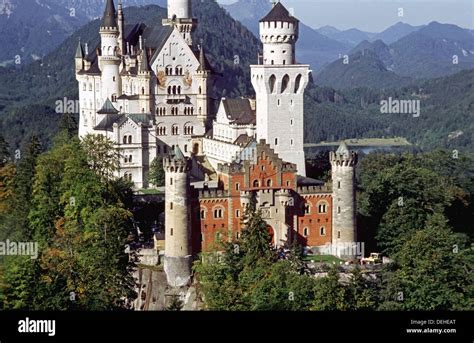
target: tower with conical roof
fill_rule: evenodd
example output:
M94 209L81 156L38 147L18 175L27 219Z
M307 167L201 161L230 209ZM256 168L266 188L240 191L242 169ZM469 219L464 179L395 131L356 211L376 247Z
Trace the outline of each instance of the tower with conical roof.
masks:
M201 42L200 46L199 59L200 65L198 69L195 74L196 81L198 86L198 92L196 101L198 114L198 119L201 125L207 128L209 124L209 103L208 90L211 79L211 72L206 60L204 51L203 42Z
M355 169L358 161L358 157L356 153L349 150L345 142L342 142L336 152L330 152L330 159L332 175L333 193L332 220L332 241L333 245L345 246L346 252L348 247L355 244L357 239L356 216ZM339 254L342 256L352 257L350 254Z
M260 38L263 44L263 55L256 65L251 65L251 81L256 93L257 139L264 139L284 161L296 163L299 175L305 176L305 157L303 148L304 138L304 91L309 79L309 65L297 64L295 56L295 45L298 38L299 21L278 1L266 16L260 20Z
M191 165L190 159L185 157L177 144L172 154L164 159L163 164L165 172L165 243L165 255L164 268L169 286L178 287L187 285L191 279L191 265L192 261L191 240L191 222L189 204L189 176Z
M117 20L117 14L115 9L114 0L107 0L99 32L101 40L99 62L99 67L102 73L101 82L101 88L102 92L101 97L103 103L108 97L112 102L116 102L117 97L121 95L121 85L119 72L119 68L121 63L119 38L120 34L119 26Z

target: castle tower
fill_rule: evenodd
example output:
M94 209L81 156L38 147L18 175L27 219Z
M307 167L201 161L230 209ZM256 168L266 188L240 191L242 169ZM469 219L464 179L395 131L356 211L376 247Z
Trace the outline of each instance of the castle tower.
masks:
M165 184L166 188L165 195L165 254L164 269L166 273L169 286L179 287L187 285L190 281L191 277L191 264L192 260L191 241L191 230L188 197L189 175L191 164L190 160L185 157L176 144L174 155L165 158L163 163L164 167L166 180Z
M151 70L149 64L148 53L145 45L143 43L141 35L140 37L140 46L142 47L141 52L141 58L139 62L138 71L138 76L140 91L139 95L140 107L142 113L150 113L151 108L150 99L151 75Z
M295 17L291 16L287 9L278 1L273 7L269 14L260 20L260 38L263 44L263 60L259 60L259 65L251 65L251 81L256 93L257 140L264 139L284 161L296 163L299 175L305 176L304 135L304 92L309 79L309 65L296 64L295 55L295 45L298 38L299 22Z
M163 25L174 25L183 36L188 45L192 46L192 39L191 34L195 29L197 25L197 20L192 18L191 0L168 0L168 18L163 20Z
M99 57L99 67L102 73L101 78L102 83L101 86L102 92L101 96L103 101L108 98L115 102L117 97L121 95L121 89L119 73L119 67L121 63L121 59L119 55L119 39L120 33L117 21L114 0L107 0L107 2L99 32L101 40L101 53Z
M333 245L344 244L345 248L351 245L355 245L357 238L355 199L355 169L358 161L358 157L356 153L349 150L346 144L343 141L336 152L330 152L330 160L332 173L333 193L333 218L332 241ZM341 254L341 256L351 257L354 255L348 254Z
M196 72L196 81L198 85L197 105L198 115L198 119L203 126L207 128L208 124L208 115L209 107L208 88L210 80L210 71L207 65L204 53L204 49L201 42L200 51L200 66Z

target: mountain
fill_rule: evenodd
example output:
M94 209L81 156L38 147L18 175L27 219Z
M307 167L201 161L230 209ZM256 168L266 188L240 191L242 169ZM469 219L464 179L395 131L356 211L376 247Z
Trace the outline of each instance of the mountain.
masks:
M352 138L403 137L412 143L423 149L434 149L438 148L457 149L461 151L470 152L474 151L474 70L464 70L452 75L425 81L417 80L411 85L394 89L370 89L364 88L340 90L335 90L331 88L315 86L310 84L305 95L305 142L314 143L325 141L335 141ZM389 114L381 113L381 100L386 100L390 98L404 100L418 100L420 105L420 117L415 117L410 114Z
M408 24L402 22L398 22L381 32L373 36L372 39L373 41L377 40L381 40L385 43L389 45L410 34L411 33L417 31L424 26L412 26Z
M412 79L408 77L403 77L398 75L392 71L388 70L385 64L378 55L383 54L386 58L390 58L390 54L387 46L382 41L376 41L385 45L387 49L383 51L382 46L379 47L380 51L373 49L364 49L357 47L356 51L349 55L348 63L346 65L344 57L338 60L325 67L315 78L315 83L322 86L327 86L339 89L345 89L362 87L386 89L395 88L407 85L411 83ZM366 41L365 44L371 44Z
M0 47L0 65L14 64L18 55L21 59L21 63L29 63L34 60L38 60L54 49L76 30L91 20L101 16L104 10L105 0L81 0L77 1L67 0L0 0ZM129 0L124 3L128 6L141 6L149 4L157 4L166 7L167 0Z
M394 71L398 74L404 76L412 76L416 78L430 78L453 74L461 70L474 68L474 40L471 34L466 30L451 24L441 24L437 22L433 22L428 25L402 38L389 46L393 50L394 66ZM453 56L457 56L458 63L454 63Z
M0 0L0 47L0 65L12 64L16 62L18 64L28 63L35 59L39 59L52 49L57 46L89 19L81 13L77 13L72 17L69 10L62 6L57 4L55 0L38 0L34 1L16 0Z
M13 149L20 147L28 136L33 133L38 134L46 145L50 143L60 119L58 114L54 111L55 101L64 97L71 99L78 99L77 83L74 72L74 55L79 39L90 47L95 47L99 42L98 30L101 20L94 20L77 31L43 59L17 69L0 67L0 130ZM253 90L250 81L250 64L255 64L260 43L246 28L232 18L213 0L200 0L193 8L195 16L200 22L194 36L194 41L198 42L202 39L209 60L216 72L226 76L218 77L213 87L215 98L223 96L234 97L252 94ZM127 23L143 22L148 25L159 23L166 15L166 9L153 5L142 7L132 7L124 9ZM238 56L238 64L235 57Z
M340 59L330 64L320 71L316 78L316 84L333 87L338 89L362 87L377 88L390 88L408 85L413 79L427 79L454 74L461 70L474 68L474 41L470 32L455 25L447 24L441 24L434 22L411 33L390 45L386 44L380 40L373 42L364 41L349 52L348 64L343 63L345 59ZM458 63L453 63L453 56L457 56Z
M365 32L355 28L348 29L342 31L330 26L325 26L318 29L317 31L322 34L330 38L351 46L355 46L361 42L365 40L370 40L376 35L375 33Z
M325 65L337 59L341 54L345 54L352 46L347 43L343 43L328 37L322 34L301 22L300 25L299 39L296 46L296 54L298 62L310 64L313 70L319 70ZM222 5L222 7L228 11L233 18L239 21L244 25L259 38L259 20L265 16L271 9L271 3L267 0L240 0L230 5Z
M75 1L71 2L71 0L53 0L58 4L66 8L74 7L78 11L91 19L95 19L98 17L102 16L104 10L105 4L105 0L83 0ZM143 6L153 4L158 5L164 8L168 7L167 6L167 0L127 0L123 2L124 6L128 7L137 6ZM117 0L116 0L116 7L118 2Z

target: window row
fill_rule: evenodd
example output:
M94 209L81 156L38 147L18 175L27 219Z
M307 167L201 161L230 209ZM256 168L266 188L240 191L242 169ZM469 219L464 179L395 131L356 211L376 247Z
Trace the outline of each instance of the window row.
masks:
M194 128L192 125L186 124L183 128L183 131L184 135L193 135L194 133ZM158 126L157 129L157 135L160 136L165 136L169 133L166 126ZM171 135L178 135L180 134L180 130L178 125L174 124L171 128Z
M318 212L319 213L327 213L328 211L328 204L325 202L320 202L317 204ZM304 214L310 214L311 212L311 205L307 203L304 206Z
M167 66L165 69L165 74L168 75L183 75L183 68L181 66L177 66L174 68L171 66Z
M122 144L132 144L132 135L124 135L123 138L122 142L124 143Z
M303 230L303 235L304 237L308 237L310 234L310 229L307 227L306 226ZM321 227L319 230L320 237L321 236L326 236L326 229L325 227Z

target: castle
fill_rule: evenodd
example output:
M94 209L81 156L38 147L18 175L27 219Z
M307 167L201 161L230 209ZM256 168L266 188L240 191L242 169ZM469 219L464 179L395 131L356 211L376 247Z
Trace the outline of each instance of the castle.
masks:
M165 194L165 269L169 284L175 286L185 285L190 281L192 260L200 252L213 249L217 240L239 240L245 208L252 200L261 212L276 247L285 247L295 240L314 253L321 252L329 245L344 244L354 246L356 239L355 192L355 171L358 157L343 142L336 152L331 152L332 182L328 184L306 177L303 143L304 133L304 91L309 80L310 66L296 63L295 44L298 38L299 22L280 2L275 3L272 9L260 22L260 37L263 44L263 55L251 69L251 80L257 98L221 99L216 115L211 113L209 91L214 75L202 45L197 48L193 45L192 34L198 24L191 14L191 0L168 0L168 17L152 28L143 24L126 25L121 2L116 10L114 0L107 0L100 28L101 45L91 51L79 43L75 56L76 76L79 85L80 107L79 136L102 134L113 141L122 154L119 176L132 180L137 190L150 187L148 179L151 162L156 158L162 159L166 177ZM338 256L353 256L353 253L339 252Z

